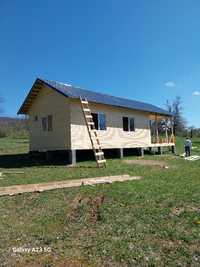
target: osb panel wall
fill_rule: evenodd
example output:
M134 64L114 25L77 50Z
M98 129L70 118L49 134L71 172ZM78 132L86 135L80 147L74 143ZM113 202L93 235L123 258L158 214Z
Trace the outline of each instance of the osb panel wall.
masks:
M125 148L144 147L149 146L151 142L149 124L149 117L148 113L144 112L135 111L123 108L114 107L100 104L90 103L90 107L92 112L104 112L106 115L106 120L107 130L103 131L99 130L98 135L103 149L104 148ZM70 99L71 113L71 145L72 149L91 149L91 143L88 134L83 115L79 101ZM122 118L124 116L135 117L135 132L127 132L123 131L123 127Z
M29 112L30 120L30 151L57 150L70 149L70 119L69 100L65 97L54 91L50 88L44 86L39 94L36 99ZM45 117L52 114L53 118L53 131L42 131L42 117ZM38 116L38 121L34 121L35 116Z

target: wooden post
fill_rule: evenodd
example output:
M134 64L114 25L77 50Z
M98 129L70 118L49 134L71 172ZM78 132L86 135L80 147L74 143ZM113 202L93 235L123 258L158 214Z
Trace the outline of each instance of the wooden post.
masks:
M168 143L169 142L168 135L167 120L167 119L165 119L165 131L166 139L166 143Z
M159 138L158 127L158 123L157 114L155 118L157 119L155 119L156 123L156 143L159 143Z
M74 165L76 165L76 150L69 150L69 164Z
M139 156L144 157L144 149L143 148L139 148Z
M121 160L124 156L123 152L123 148L119 148L118 151L118 155L120 159L121 157Z
M174 144L175 141L174 136L174 127L173 129L172 118L171 120L171 140Z
M171 148L173 154L176 154L176 148L177 147L173 146Z

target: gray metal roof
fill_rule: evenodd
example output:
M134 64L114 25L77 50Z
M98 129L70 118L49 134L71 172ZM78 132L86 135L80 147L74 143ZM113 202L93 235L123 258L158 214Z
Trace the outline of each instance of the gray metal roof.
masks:
M172 114L165 110L156 106L146 103L138 101L113 96L83 89L81 88L59 82L42 79L37 79L35 83L44 83L51 88L56 91L67 97L74 98L78 98L82 97L87 98L87 100L92 102L121 107L137 110L160 114L164 115L171 116ZM23 104L18 113L21 113L24 103Z
M169 112L163 109L153 105L146 103L138 101L113 96L83 89L66 84L54 81L44 80L40 80L44 82L48 85L57 91L65 95L66 96L73 98L78 98L83 97L87 98L88 101L115 106L128 108L132 109L139 110L166 115L171 115Z

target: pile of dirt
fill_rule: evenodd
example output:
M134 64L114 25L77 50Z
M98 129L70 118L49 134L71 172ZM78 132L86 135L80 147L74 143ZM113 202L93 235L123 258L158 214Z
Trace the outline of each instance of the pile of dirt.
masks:
M125 164L135 165L148 166L157 167L164 168L168 169L170 167L166 164L167 163L163 161L149 160L141 159L138 159L134 160L123 160L123 162L127 163Z
M71 221L75 221L78 219L83 216L88 220L93 223L97 223L97 222L102 220L101 209L105 199L105 195L102 195L94 197L89 197L81 195L77 195L72 201L69 207L69 209L68 214Z

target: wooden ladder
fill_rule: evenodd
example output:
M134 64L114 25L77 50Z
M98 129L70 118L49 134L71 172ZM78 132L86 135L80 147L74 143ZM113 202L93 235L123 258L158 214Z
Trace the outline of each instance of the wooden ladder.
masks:
M95 124L93 120L92 114L90 109L89 104L86 98L84 98L80 97L81 105L85 120L89 136L96 161L98 167L102 167L100 166L106 167L106 160L104 157L104 153L101 147L100 142L98 137L97 132L95 128Z

